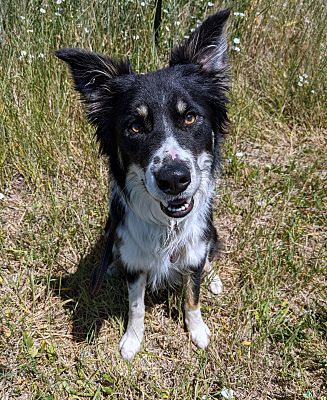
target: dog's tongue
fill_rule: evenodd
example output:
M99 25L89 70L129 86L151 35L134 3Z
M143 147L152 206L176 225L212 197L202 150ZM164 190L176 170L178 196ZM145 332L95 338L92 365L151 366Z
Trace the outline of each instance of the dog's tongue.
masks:
M168 202L169 205L171 206L175 206L184 205L186 201L186 199L175 199L173 200Z

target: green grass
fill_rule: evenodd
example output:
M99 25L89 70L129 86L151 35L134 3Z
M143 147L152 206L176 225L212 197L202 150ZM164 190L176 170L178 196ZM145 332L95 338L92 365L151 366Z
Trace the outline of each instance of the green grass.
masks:
M222 388L233 389L235 399L327 399L326 214L327 55L326 6L324 0L250 1L216 2L212 8L207 1L165 1L159 48L155 47L152 29L154 1L102 1L28 2L3 0L0 9L0 194L0 352L0 397L6 399L157 399L220 399ZM136 71L147 71L167 64L170 47L207 15L219 8L232 5L234 12L245 12L245 17L231 16L228 31L232 77L229 113L232 122L230 133L223 146L223 172L217 184L216 225L224 242L224 250L216 267L224 283L223 296L213 297L204 285L201 296L204 317L213 333L208 351L195 350L183 326L182 300L180 291L147 296L145 340L141 351L131 364L121 360L118 344L126 323L127 309L126 288L119 278L109 280L97 298L91 301L87 293L90 271L99 259L102 231L107 215L108 182L106 160L99 158L92 128L88 126L77 95L73 91L66 67L52 55L57 48L78 46L129 59ZM240 53L232 49L233 38L240 38Z

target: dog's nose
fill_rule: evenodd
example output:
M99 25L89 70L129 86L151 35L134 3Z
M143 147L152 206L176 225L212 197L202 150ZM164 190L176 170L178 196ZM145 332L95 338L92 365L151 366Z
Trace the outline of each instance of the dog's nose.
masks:
M177 163L179 164L168 164L163 166L156 174L156 179L158 187L166 194L171 194L176 195L186 190L189 185L191 181L190 170L183 164Z

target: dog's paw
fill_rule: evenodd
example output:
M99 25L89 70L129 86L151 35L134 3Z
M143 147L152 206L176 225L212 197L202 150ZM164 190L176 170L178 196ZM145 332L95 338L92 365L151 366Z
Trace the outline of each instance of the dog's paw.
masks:
M202 349L204 349L208 346L209 342L210 335L210 331L207 325L203 321L200 309L194 310L186 310L185 315L185 320L187 328L190 334L192 340L195 345Z
M134 331L127 331L123 336L120 342L119 346L122 357L126 360L132 360L136 354L140 350L143 337L142 338L142 334L141 337L136 335Z
M209 329L207 325L203 322L202 323L202 324L194 328L189 330L191 338L194 344L198 347L202 349L204 349L208 346L209 342L209 339L211 334Z
M210 290L214 295L218 295L222 293L223 289L222 281L220 280L219 276L215 274L213 277L209 278L210 280L209 286Z

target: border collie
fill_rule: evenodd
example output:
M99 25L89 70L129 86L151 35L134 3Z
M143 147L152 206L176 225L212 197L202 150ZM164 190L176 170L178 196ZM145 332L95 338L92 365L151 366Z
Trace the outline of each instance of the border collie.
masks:
M218 240L212 217L212 206L215 183L215 176L219 166L219 152L221 139L227 128L228 119L226 110L228 83L227 43L223 28L230 13L227 9L210 16L181 44L172 49L168 67L145 74L133 73L129 63L112 59L103 55L79 49L62 49L56 52L56 56L68 63L77 90L86 106L89 121L97 127L96 134L102 153L107 154L113 183L110 207L110 226L106 235L106 246L101 264L95 275L92 291L96 292L108 267L118 265L125 271L128 288L129 310L127 330L120 342L120 350L123 358L131 360L140 348L144 333L144 295L147 284L153 291L166 284L175 285L182 281L185 287L185 321L192 340L199 348L206 348L209 342L210 332L201 315L199 298L201 278L204 270L208 270L218 250ZM221 282L215 274L211 284L212 291L218 293L221 289Z

